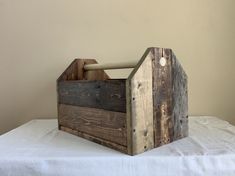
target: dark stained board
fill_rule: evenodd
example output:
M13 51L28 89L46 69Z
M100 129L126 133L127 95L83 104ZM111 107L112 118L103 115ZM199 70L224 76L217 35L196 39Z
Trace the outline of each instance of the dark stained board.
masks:
M78 106L86 107L103 109L113 111L122 112L126 112L126 93L125 80L119 79L121 80L116 80L94 81L88 81L84 80L74 81L62 81L58 82L58 103L60 104L64 104Z
M173 109L172 116L174 129L173 140L175 140L188 136L188 89L187 84L188 86L187 80L187 76L178 60L177 59L173 52L172 53L172 76L173 80L172 87L173 85L172 92L172 105Z

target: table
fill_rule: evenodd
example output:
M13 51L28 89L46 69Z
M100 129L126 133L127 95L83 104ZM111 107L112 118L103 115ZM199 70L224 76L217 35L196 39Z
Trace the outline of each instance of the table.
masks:
M227 122L216 117L206 116L199 116L197 117L189 117L189 137L176 141L172 143L135 156L130 156L70 134L57 130L57 119L52 119L44 120L40 119L32 120L25 124L5 134L0 136L0 176L50 176L54 175L59 176L89 176L93 175L98 176L102 175L113 176L151 176L155 175L164 176L179 176L183 175L192 176L196 175L211 176L209 175L218 176L235 176L235 127Z

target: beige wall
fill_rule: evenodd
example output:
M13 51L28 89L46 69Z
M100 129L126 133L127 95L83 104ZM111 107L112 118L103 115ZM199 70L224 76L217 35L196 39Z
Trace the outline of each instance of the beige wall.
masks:
M0 0L0 119L0 133L7 131L33 118L56 118L56 97L55 80L74 58L78 57L95 58L101 63L130 59L131 60L139 59L147 47L152 46L168 47L173 49L188 74L189 80L189 109L191 115L212 115L220 117L235 124L235 67L235 14L234 10L235 0L166 0L162 1L154 0L47 0ZM111 74L117 77L126 75L116 71Z

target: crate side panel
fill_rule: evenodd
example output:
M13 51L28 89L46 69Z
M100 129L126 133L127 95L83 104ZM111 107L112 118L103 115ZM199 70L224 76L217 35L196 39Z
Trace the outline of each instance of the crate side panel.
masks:
M126 95L125 80L120 79L120 80L93 81L67 81L59 82L58 85L58 98L59 104L65 104L86 107L95 108L108 110L113 111L122 112L126 112Z
M183 130L187 125L187 121L182 121L181 115L185 116L187 109L187 97L185 93L187 82L184 72L182 68L179 64L176 58L172 53L172 49L160 48L154 48L152 52L153 52L154 56L153 65L153 91L154 127L155 147L167 144L180 138Z
M172 116L174 123L174 132L173 139L175 140L188 136L188 99L187 76L178 60L172 51L172 74L173 84L172 101L173 111Z
M108 111L100 109L84 107L74 106L69 105L59 104L59 125L78 131L88 134L95 137L116 143L125 146L127 145L126 128L126 113L116 112L112 111Z

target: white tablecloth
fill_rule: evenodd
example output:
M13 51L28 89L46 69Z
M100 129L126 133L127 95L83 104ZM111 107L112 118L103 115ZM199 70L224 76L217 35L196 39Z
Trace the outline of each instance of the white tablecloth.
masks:
M226 122L215 117L202 116L198 117L189 117L189 137L183 139L161 147L152 150L136 156L129 156L64 132L57 129L57 119L45 120L33 120L1 136L0 137L0 176L45 176L49 175L62 176L101 176L150 176L154 175L163 176L179 176L183 175L190 176L196 176L200 175L207 176L235 176L235 127Z

